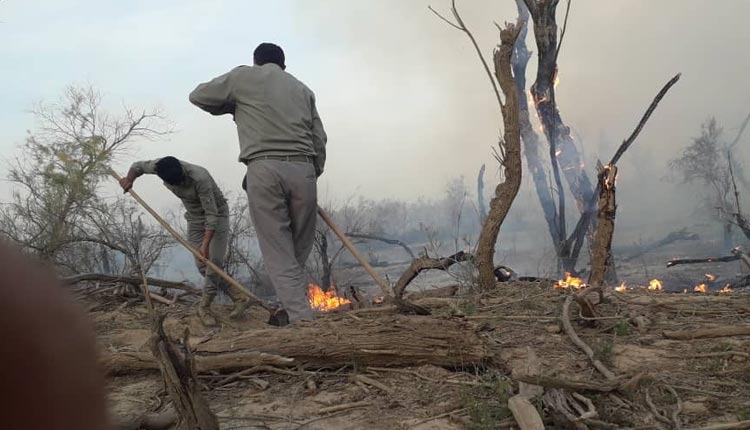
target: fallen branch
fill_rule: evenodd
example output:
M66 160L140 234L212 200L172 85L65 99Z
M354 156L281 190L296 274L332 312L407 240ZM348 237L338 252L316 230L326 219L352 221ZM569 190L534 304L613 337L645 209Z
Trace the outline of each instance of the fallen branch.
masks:
M382 383L364 375L358 374L353 376L353 379L367 385L377 388L387 394L393 394L393 390L389 387Z
M746 429L750 429L750 420L747 420L738 422L722 424L717 424L701 427L691 428L685 430L725 430Z
M62 282L69 285L85 282L99 282L116 284L117 283L122 283L140 287L143 282L141 278L121 275L111 275L95 273L86 273L68 277L61 278ZM201 294L201 289L182 282L171 281L147 277L148 285L158 287L176 289L182 290L192 294Z
M425 256L415 259L399 278L394 287L395 297L402 298L407 286L417 277L419 273L425 270L446 270L456 263L472 260L472 255L463 251L462 251L447 257L438 259Z
M664 331L663 336L669 339L678 340L687 340L722 337L741 336L750 336L750 325L744 326L732 326L712 328L695 329L679 331Z
M374 240L382 242L393 245L397 245L403 248L409 255L414 260L416 256L409 246L401 240L395 239L391 239L375 235L362 233L348 232L350 233L345 233L347 237L369 240Z
M197 371L201 373L259 366L272 366L287 367L295 364L295 360L271 354L254 351L239 353L228 353L195 357L195 366ZM153 355L147 352L120 352L111 354L103 353L100 360L105 370L110 374L123 374L133 372L159 369L158 363L154 360Z
M612 380L616 379L615 374L596 358L593 351L575 332L570 321L570 306L573 300L573 296L569 294L564 303L561 318L564 330L574 344L585 353L596 369L605 376L608 380Z
M520 394L517 394L509 399L507 403L508 407L521 430L544 430L545 428L544 423L535 406L530 401L528 397Z
M738 255L731 255L733 256L713 257L706 258L676 259L670 260L666 263L666 267L669 268L677 265L690 264L708 263L721 262L731 262L740 260L742 258Z
M570 391L589 391L605 393L615 391L622 385L618 381L599 382L595 382L584 380L567 379L548 376L519 374L521 375L514 375L513 379L517 381L540 386L547 388L562 389Z
M367 407L372 406L372 403L367 401L360 401L358 402L353 402L322 408L318 410L318 413L321 414L333 413L346 410L357 408Z

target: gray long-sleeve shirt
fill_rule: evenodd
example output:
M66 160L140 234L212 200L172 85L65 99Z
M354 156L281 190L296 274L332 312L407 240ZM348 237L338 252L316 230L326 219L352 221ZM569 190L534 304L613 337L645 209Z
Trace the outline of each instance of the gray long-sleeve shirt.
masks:
M307 155L313 157L317 174L323 173L326 155L325 148L327 137L316 108L314 93L304 84L275 64L268 63L261 66L240 66L208 82L200 84L189 96L190 102L213 115L219 115L232 113L237 127L240 146L239 161L246 162L261 156L270 155Z
M215 230L219 224L220 218L229 216L229 210L226 199L210 174L205 168L179 160L185 176L184 182L179 185L163 184L181 200L186 210L185 215L186 220L191 223L202 223L207 230ZM130 168L139 176L143 174L156 174L156 164L160 159L134 162Z

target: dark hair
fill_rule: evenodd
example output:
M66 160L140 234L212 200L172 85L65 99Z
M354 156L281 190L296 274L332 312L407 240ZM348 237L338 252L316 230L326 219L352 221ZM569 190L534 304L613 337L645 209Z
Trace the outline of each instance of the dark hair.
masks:
M157 161L156 166L156 174L166 183L172 185L179 185L184 180L184 173L179 160L171 156L166 156Z
M272 63L276 64L282 68L282 70L285 69L285 56L281 47L272 43L260 43L255 50L253 54L254 64L261 66L268 63Z

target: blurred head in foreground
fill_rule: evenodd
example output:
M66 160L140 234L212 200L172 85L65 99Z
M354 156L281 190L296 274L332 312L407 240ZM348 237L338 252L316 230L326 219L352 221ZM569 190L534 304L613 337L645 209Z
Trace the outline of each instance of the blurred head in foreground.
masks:
M97 362L94 333L83 312L73 303L55 277L39 263L26 258L0 240L0 265L4 268L0 277L0 338L3 344L0 356L0 414L4 429L48 430L108 430L103 377Z

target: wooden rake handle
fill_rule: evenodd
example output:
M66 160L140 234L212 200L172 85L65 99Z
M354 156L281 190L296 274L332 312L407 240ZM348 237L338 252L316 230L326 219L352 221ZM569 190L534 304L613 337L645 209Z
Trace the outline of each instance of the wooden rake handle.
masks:
M234 279L218 266L209 260L204 258L196 249L175 230L155 211L131 188L128 193L165 229L173 236L175 240L195 256L199 260L204 262L207 266L228 283L237 289L260 306L267 310L273 311L265 302L255 295L244 286ZM108 168L110 175L119 182L123 178L109 166Z
M350 240L339 228L333 221L329 215L319 206L317 209L319 215L333 231L339 239L358 261L381 289L385 297L391 296L391 289L387 282L379 276L368 262L357 250L354 245Z

